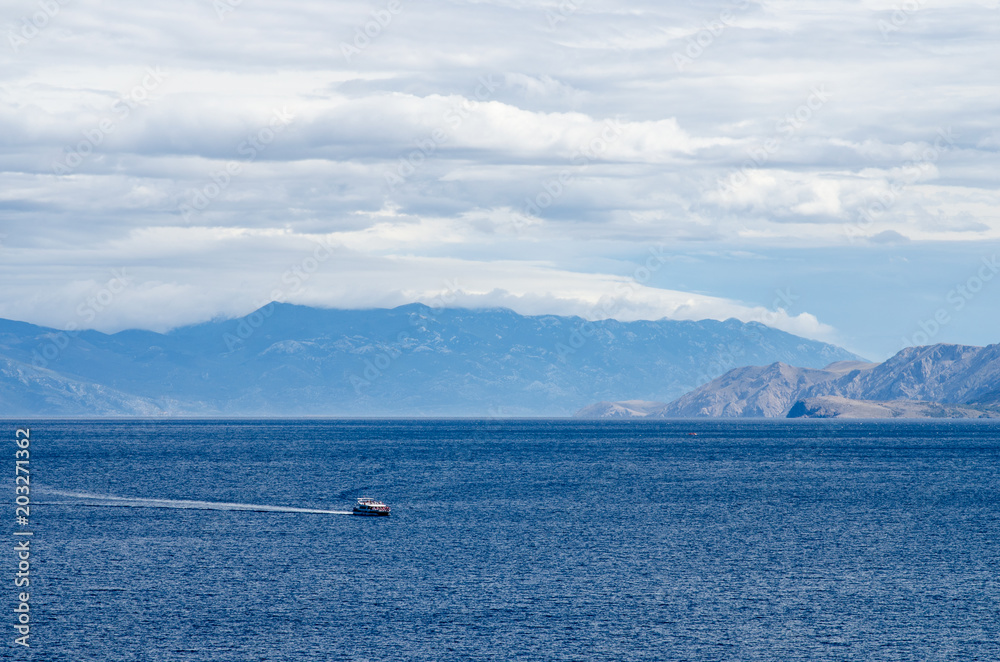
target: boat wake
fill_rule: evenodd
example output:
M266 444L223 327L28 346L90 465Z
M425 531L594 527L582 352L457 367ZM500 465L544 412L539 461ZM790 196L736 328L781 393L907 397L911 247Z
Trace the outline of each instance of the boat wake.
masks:
M313 514L350 515L353 511L341 511L283 506L187 500L159 499L122 497L58 490L44 489L39 492L44 495L49 495L73 499L72 501L49 501L39 502L40 505L61 505L99 507L156 508L206 510L267 512L280 512Z

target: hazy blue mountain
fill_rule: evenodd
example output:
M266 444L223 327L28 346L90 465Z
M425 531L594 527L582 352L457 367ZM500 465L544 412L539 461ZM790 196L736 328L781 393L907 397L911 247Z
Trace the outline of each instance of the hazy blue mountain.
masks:
M0 356L67 382L96 385L135 401L119 413L134 413L139 406L171 414L237 415L426 416L468 415L523 416L565 415L587 404L626 394L634 399L668 401L734 367L778 361L816 367L859 358L838 347L805 339L758 324L736 321L585 321L578 317L522 316L508 310L434 309L417 303L389 310L333 310L273 303L241 319L214 321L160 333L133 330L109 335L93 331L72 334L19 322L0 320ZM81 412L108 413L111 405L93 410L85 397L74 403L46 392L56 384L37 380L31 388L8 386L0 394L0 415L55 415Z
M70 416L116 415L141 416L158 416L169 412L170 406L166 403L157 403L145 398L130 395L102 385L64 377L54 372L0 357L0 403L2 415L15 416L39 414Z
M821 370L778 363L737 368L658 408L647 405L643 411L632 415L647 417L685 418L690 417L965 417L994 416L1000 407L1000 345L981 347L941 344L904 349L882 364L839 361ZM603 402L606 413L597 413L602 416L628 416L627 411L613 411ZM582 410L578 416L593 415L593 411Z

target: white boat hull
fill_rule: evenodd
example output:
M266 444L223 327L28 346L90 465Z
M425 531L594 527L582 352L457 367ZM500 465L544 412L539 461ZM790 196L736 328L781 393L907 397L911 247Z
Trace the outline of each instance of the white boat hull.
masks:
M364 516L390 516L390 507L380 501L366 497L361 497L358 501L353 510L353 515Z

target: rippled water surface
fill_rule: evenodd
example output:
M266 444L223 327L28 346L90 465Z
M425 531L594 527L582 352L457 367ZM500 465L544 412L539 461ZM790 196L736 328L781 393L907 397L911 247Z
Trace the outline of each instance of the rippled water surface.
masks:
M34 511L31 658L5 641L10 657L50 661L320 660L1000 660L1000 426L973 423L435 421L38 421L31 425ZM394 508L390 519L345 516L357 496L379 497Z

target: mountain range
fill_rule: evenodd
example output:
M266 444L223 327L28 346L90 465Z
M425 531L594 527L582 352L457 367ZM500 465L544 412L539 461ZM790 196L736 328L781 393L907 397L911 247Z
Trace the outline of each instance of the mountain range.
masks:
M273 302L245 317L207 322L162 333L137 329L110 334L93 331L65 331L0 319L0 416L488 416L565 416L591 402L629 393L645 400L667 402L736 367L775 362L818 368L837 361L862 360L840 347L799 337L759 324L727 321L587 321L579 317L523 316L506 309L443 309L414 304L393 309L333 310Z
M971 418L1000 416L1000 344L985 347L940 344L931 346L906 348L882 364L853 361L836 362L821 369L794 367L783 362L736 368L669 403L602 402L580 410L576 416L595 418L644 417L661 418L735 417L889 418L911 418L934 417Z

